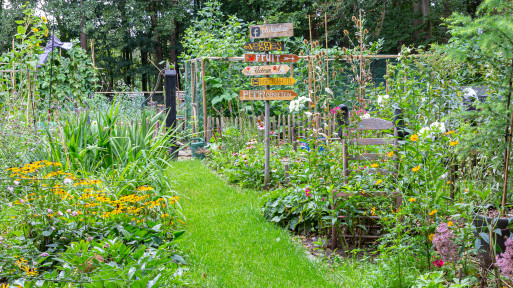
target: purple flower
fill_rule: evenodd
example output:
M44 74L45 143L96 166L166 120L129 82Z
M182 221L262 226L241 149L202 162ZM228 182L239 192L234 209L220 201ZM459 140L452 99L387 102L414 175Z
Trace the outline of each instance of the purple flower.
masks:
M66 211L67 213L71 213L71 209L67 209Z
M52 209L48 209L48 211L47 209L48 213L52 213Z
M499 269L502 274L511 280L512 278L513 280L513 241L511 237L506 240L505 244L506 248L505 252L501 253L501 254L496 256L496 264L495 264Z
M22 203L24 203L24 200L22 199L20 199L20 203L24 204Z
M452 230L451 231L446 223L439 224L435 234L433 238L433 244L438 252L441 256L442 260L449 262L455 263L459 259L458 250L454 241L454 236Z
M110 248L110 245L108 243L104 246L107 248Z
M44 252L41 254L41 257L47 257L50 255L48 253Z
M10 207L13 207L12 203L10 203L6 204Z
M7 188L11 193L14 192L14 188L10 186L7 187Z
M61 216L63 216L63 214L59 209L58 214Z
M55 229L52 225L52 227L50 227L54 232L55 230Z
M75 211L73 211L72 214L73 216L77 216L79 214Z
M15 183L13 184L17 186L21 183L20 182L15 180L13 183Z

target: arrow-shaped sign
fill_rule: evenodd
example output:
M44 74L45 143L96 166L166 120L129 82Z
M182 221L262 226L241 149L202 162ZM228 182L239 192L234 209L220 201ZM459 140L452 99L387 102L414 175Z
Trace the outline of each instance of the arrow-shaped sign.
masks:
M254 86L276 85L293 85L297 81L293 78L289 77L285 78L252 78L250 83Z
M239 95L241 100L293 100L298 95L294 91L290 90L240 90Z
M287 65L270 65L268 66L251 66L245 67L242 71L244 75L248 76L269 75L286 74L290 69L291 68Z
M296 62L300 59L297 55L291 54L280 54L282 55L276 54L245 54L245 62Z

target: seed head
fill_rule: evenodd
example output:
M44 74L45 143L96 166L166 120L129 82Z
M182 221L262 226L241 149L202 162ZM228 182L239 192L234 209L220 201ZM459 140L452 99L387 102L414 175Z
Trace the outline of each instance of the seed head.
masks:
M356 21L358 19L354 16L352 16L352 21Z
M350 35L349 34L348 30L344 30L344 34L346 35Z

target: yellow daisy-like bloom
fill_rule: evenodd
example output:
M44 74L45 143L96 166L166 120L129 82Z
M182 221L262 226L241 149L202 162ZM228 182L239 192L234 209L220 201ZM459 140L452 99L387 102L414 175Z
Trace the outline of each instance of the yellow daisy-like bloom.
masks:
M450 221L446 224L450 227L454 226L453 225L453 221Z
M36 45L38 48L40 46L38 42Z
M415 134L410 136L410 140L414 142L418 140L418 136L419 135Z
M46 17L43 16L41 17L44 23L47 23L47 21Z
M371 164L372 169L373 168L375 168L379 167L379 165L375 163Z
M415 202L416 200L416 198L414 197L411 198L407 201L411 202Z
M469 190L468 188L463 191L467 192L469 191Z
M48 35L48 30L45 30L45 37L49 36Z
M162 214L161 216L162 218L169 217L169 215L165 213L166 214Z
M431 216L437 213L437 210L436 209L432 210L429 214L429 216Z
M413 173L414 172L417 172L420 168L421 167L419 164L419 166L412 168Z
M454 146L460 143L459 142L457 139L456 141L452 141L450 142L450 146Z
M391 152L387 153L388 158L389 157L393 157L394 155L394 151L389 151Z
M33 32L38 32L39 31L36 27L35 29L34 27Z
M455 133L455 130L451 130L445 133L443 134L445 135L449 135Z
M429 240L432 242L434 238L434 234L430 234L429 236Z
M378 185L382 183L383 181L380 179L376 181L375 185Z

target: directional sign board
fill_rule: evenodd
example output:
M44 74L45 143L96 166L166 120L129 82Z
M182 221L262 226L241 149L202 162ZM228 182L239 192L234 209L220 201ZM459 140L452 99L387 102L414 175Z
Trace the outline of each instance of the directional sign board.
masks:
M300 59L297 55L291 54L245 54L245 62L296 62Z
M293 100L298 95L294 91L290 90L240 90L239 95L241 100Z
M276 85L293 85L297 81L293 78L289 77L285 78L252 78L250 83L254 86Z
M259 51L263 52L268 51L282 51L284 46L282 41L278 41L274 42L270 41L263 41L259 42L248 42L244 44L243 48L247 51Z
M250 26L250 38L253 39L265 38L284 37L288 37L293 36L293 27L292 23L281 23L279 24L270 24Z
M244 75L249 76L270 75L284 74L288 72L291 68L287 65L270 65L268 66L251 66L245 67L242 71Z

